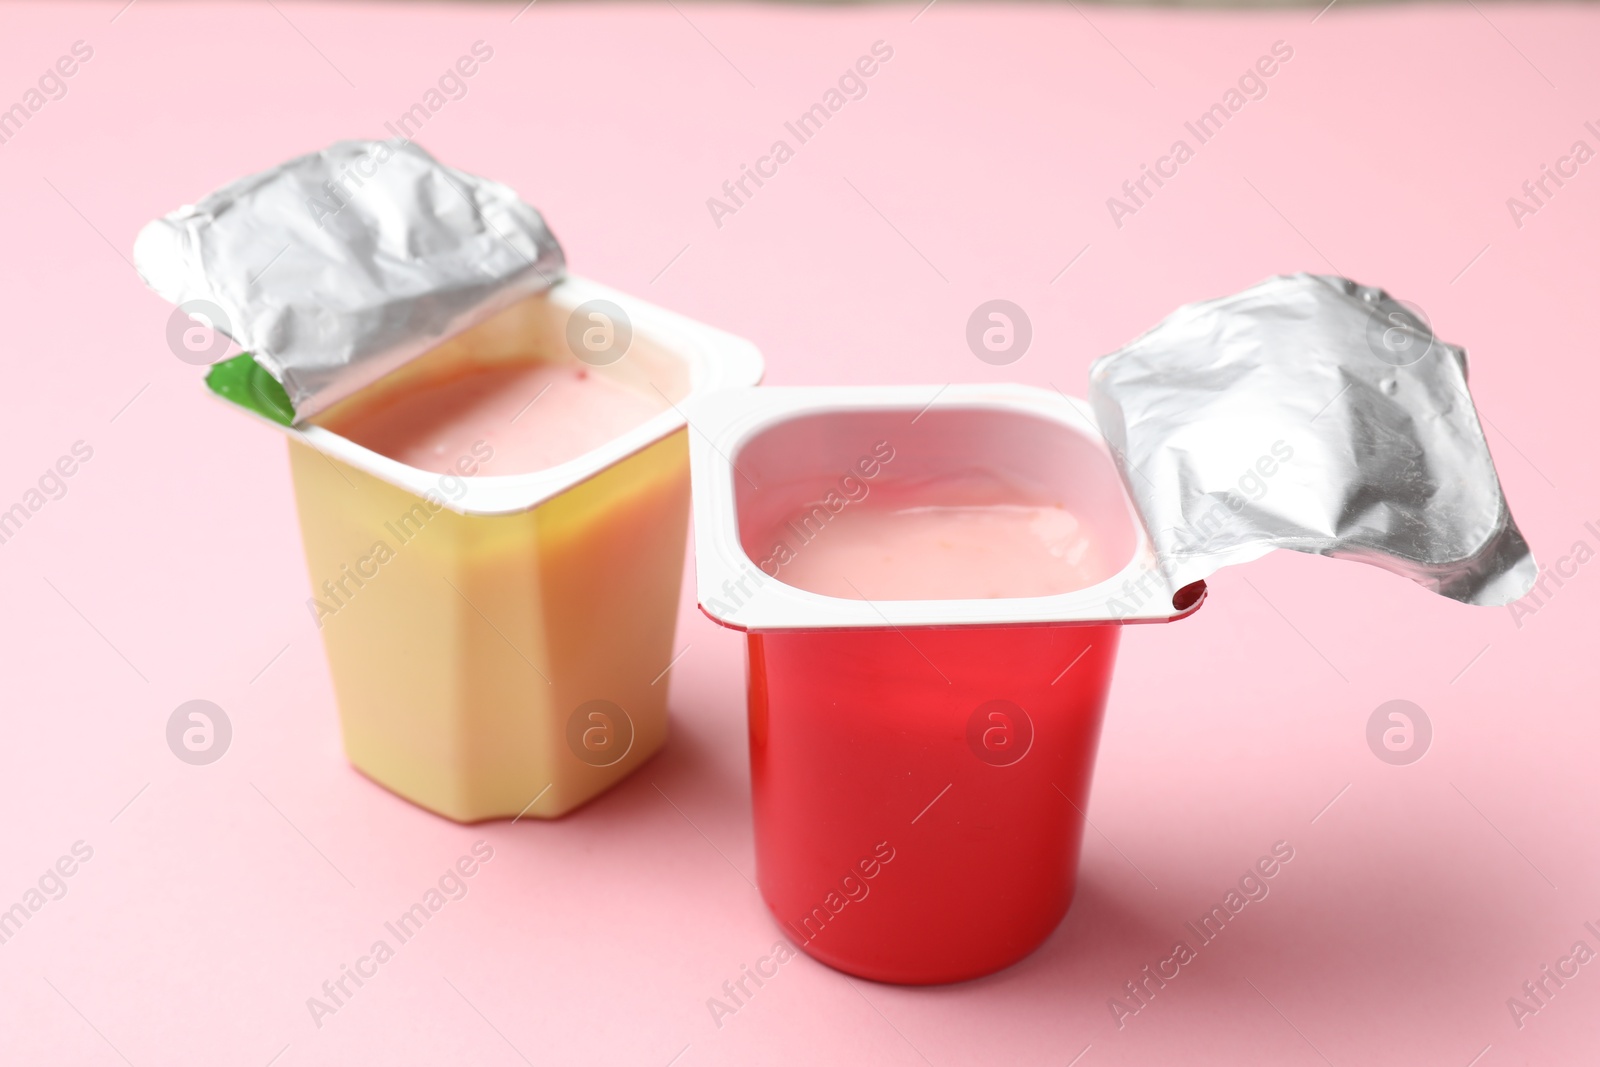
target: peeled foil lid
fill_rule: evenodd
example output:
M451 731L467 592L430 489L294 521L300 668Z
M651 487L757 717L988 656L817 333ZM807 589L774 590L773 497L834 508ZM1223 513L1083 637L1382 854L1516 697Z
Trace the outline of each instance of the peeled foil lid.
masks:
M1437 340L1421 315L1382 292L1335 276L1278 276L1235 295L1181 307L1151 331L1090 367L1090 401L1174 589L1280 548L1357 560L1403 575L1443 596L1475 605L1501 605L1524 596L1537 578L1537 567L1505 501L1467 384L1465 350Z
M135 241L135 265L149 287L233 339L284 386L299 421L314 415L447 339L560 280L564 272L564 253L538 213L507 186L443 166L413 142L346 140L228 185L146 226Z

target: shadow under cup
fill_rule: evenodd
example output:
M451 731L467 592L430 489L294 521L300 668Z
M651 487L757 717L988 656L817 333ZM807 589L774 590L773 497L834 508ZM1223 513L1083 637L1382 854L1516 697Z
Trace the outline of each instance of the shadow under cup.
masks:
M1087 622L751 630L748 636L750 738L755 837L761 893L790 938L819 961L864 978L904 984L946 983L982 976L1020 960L1043 942L1064 917L1073 895L1093 763L1121 625L1107 619ZM1139 540L1119 476L1098 441L1065 425L1030 413L979 406L925 411L853 410L800 415L759 432L734 456L737 523L745 554L782 582L782 568L770 564L771 537L794 515L806 515L848 473L864 478L875 443L888 442L893 457L870 480L914 505L994 503L994 485L1009 485L1030 501L1049 500L1071 512L1091 533L1100 563L1089 584L1112 578L1132 560ZM956 601L990 610L1005 601Z

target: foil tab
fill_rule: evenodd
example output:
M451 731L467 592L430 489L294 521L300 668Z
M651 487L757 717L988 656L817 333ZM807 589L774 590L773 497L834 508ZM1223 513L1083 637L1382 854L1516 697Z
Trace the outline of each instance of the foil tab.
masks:
M1422 315L1380 290L1337 277L1301 274L1276 277L1232 296L1181 307L1149 332L1090 367L1090 399L1122 475L1174 588L1202 579L1223 567L1252 560L1280 548L1356 560L1403 575L1443 596L1474 605L1501 605L1524 596L1538 576L1535 562L1509 511L1468 389L1466 351L1437 340Z
M149 287L233 339L285 387L299 423L439 344L520 300L549 288L564 275L563 251L538 212L504 185L443 166L413 142L346 140L233 183L144 227L135 244L135 265Z

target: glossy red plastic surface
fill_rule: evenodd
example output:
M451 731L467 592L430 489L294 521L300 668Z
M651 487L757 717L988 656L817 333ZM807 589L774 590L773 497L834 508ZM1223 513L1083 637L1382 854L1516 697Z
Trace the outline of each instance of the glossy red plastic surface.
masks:
M982 976L1019 960L1039 945L1061 921L1073 897L1091 773L1120 630L1117 624L773 632L748 634L750 735L758 879L764 898L795 944L832 967L870 979L905 984L945 983Z

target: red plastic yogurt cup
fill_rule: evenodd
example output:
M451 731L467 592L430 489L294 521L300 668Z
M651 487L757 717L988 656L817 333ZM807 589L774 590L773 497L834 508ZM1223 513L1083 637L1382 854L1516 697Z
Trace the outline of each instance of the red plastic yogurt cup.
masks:
M1158 563L1086 403L1024 386L735 389L708 395L690 411L700 608L716 622L747 633L749 722L758 882L762 895L788 937L811 956L852 975L901 984L948 983L988 974L1026 957L1055 930L1072 900L1093 762L1122 623L1182 618L1200 606L1204 584L1173 589ZM985 546L985 530L1008 537L1019 528L1071 529L1073 535L1046 551L1080 557L1073 578L1017 596L1016 545ZM984 570L993 569L996 595L985 594ZM896 598L871 599L874 588L892 589Z

